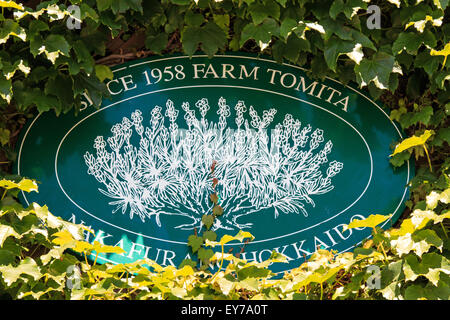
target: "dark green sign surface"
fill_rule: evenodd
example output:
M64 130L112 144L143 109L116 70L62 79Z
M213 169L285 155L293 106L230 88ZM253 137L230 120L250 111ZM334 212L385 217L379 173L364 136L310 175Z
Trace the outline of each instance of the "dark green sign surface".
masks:
M208 196L213 192L210 168L214 162L219 204L225 209L212 228L220 237L224 234L234 235L241 229L254 235L256 240L246 245L241 259L264 261L274 249L287 256L289 263L272 265L274 271L288 270L300 265L319 247L341 252L350 250L372 232L366 228L342 230L343 225L371 214L394 214L383 226L388 227L399 217L408 194L407 185L412 173L410 165L394 170L389 163L390 145L403 135L380 106L363 93L332 80L312 80L301 68L247 55L219 55L210 60L202 54L189 58L182 55L133 61L113 68L115 78L107 83L112 98L105 99L99 109L93 108L91 100L86 94L82 110L78 116L71 113L57 117L51 112L36 117L24 132L19 148L17 170L20 175L34 178L41 182L38 193L22 194L25 205L34 202L48 205L53 213L75 223L83 223L95 230L95 236L86 233L86 241L121 246L127 253L100 256L103 261L130 262L146 257L164 265L177 265L190 254L186 243L188 237L201 227L201 217L213 208ZM242 244L228 244L226 251L240 252Z

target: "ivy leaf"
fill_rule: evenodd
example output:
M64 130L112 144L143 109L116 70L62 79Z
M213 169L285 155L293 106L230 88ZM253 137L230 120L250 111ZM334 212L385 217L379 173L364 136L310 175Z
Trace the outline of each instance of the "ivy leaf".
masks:
M179 5L187 5L191 4L191 0L169 0L173 3Z
M69 245L69 246L73 244L75 245L75 240L72 235L68 230L62 230L52 235L55 237L52 241L54 243L60 246L64 246Z
M386 53L382 52L378 52L369 59L363 59L360 64L355 66L356 79L361 87L373 82L377 88L383 89L387 89L389 85L390 74L394 72L402 74L401 68L396 63L394 57Z
M6 239L11 236L12 236L19 239L21 238L21 234L20 236L11 226L5 225L0 225L0 247L3 247L3 244Z
M74 43L74 44L73 48L76 54L77 58L77 62L84 68L87 73L91 73L94 67L95 63L95 61L92 56L89 50L86 46L84 42L80 40L79 40ZM69 63L69 68L71 67Z
M251 233L240 230L236 235L236 236L225 235L221 238L220 242L217 242L206 240L206 245L213 247L215 247L217 245L224 245L229 242L235 240L237 240L241 242L246 238L248 238L253 241L254 237Z
M22 40L23 41L25 41L27 37L25 29L21 27L18 23L13 20L9 19L8 19L3 22L1 29L0 27L0 44L6 43L10 36L14 36Z
M74 89L74 93L77 94L84 93L86 90L93 103L95 106L99 106L102 101L102 97L108 97L109 93L105 84L99 81L99 79L94 75L87 75L80 73L73 77L74 81L73 87Z
M269 17L273 18L278 19L280 15L280 8L277 3L272 0L265 0L263 3L255 2L250 5L249 8L250 15L252 16L253 23L256 25L260 24L263 20Z
M392 215L384 215L374 214L376 215L371 215L365 219L363 220L356 219L346 226L344 226L344 231L348 229L357 228L361 228L368 227L373 228L376 226L389 219Z
M12 83L11 79L7 79L2 75L0 75L0 96L9 103L11 101L12 97Z
M215 204L219 203L218 202L218 197L216 193L212 193L214 194L210 194L210 201Z
M156 36L152 35L147 36L145 43L146 47L150 50L158 54L159 54L166 48L168 41L168 37L167 33L160 33Z
M278 37L280 30L279 26L275 20L270 18L266 18L261 24L257 25L250 23L246 25L242 31L240 42L241 48L245 43L248 39L254 39L262 49L266 48L271 40L273 35Z
M404 32L400 34L392 46L392 52L396 55L400 53L405 49L408 54L416 55L423 42L424 43L429 46L436 46L436 40L433 34L429 31L422 34L418 34L413 32Z
M419 146L423 146L426 142L433 134L434 132L431 130L425 130L425 132L420 136L415 136L404 139L401 143L396 146L393 154L389 155L391 156L413 147Z
M213 224L214 222L214 216L212 215L203 215L202 218L202 223L206 226L207 230L209 230Z
M111 7L113 0L96 0L97 6L99 12L105 11L107 9Z
M15 254L8 250L0 249L0 266L3 265L7 265L11 264L16 260L16 256Z
M187 263L185 263L185 265L175 272L175 276L178 277L186 277L194 274L194 270L193 270L192 266L191 266Z
M23 5L19 3L19 4L13 1L2 1L4 0L0 1L0 7L8 8L12 8L17 9L23 11L24 9Z
M209 22L202 27L198 27L186 26L182 34L182 42L184 51L191 57L195 52L200 44L203 51L211 58L220 48L224 48L227 40L226 35L222 29L218 25L213 22Z
M443 69L446 63L446 61L449 54L450 56L450 42L445 45L444 49L438 51L434 49L431 50L430 53L431 56L444 56L444 59L442 65L442 69Z
M222 207L218 205L215 205L213 208L213 215L216 216L221 216L223 213L224 212Z
M55 105L54 108L57 115L62 111L66 111L71 108L74 102L74 95L72 89L73 85L72 78L65 75L60 74L53 78L49 79L46 84L44 91L46 95L53 95L57 97L59 102L59 106L62 106L62 108Z
M440 9L445 10L447 8L449 1L447 0L433 0L433 3Z
M344 41L335 37L331 37L326 43L326 48L324 52L325 61L331 70L335 72L336 70L337 60L340 55L350 53L354 50L355 46L352 42ZM362 56L357 59L357 63L361 62ZM362 51L361 52L362 55Z
M214 22L221 28L223 29L226 34L228 33L228 29L230 24L230 16L227 14L220 15L214 14L213 17Z
M191 10L190 10L188 11L187 11L184 17L184 19L185 23L189 26L200 27L198 26L202 25L205 20L204 16L203 15L199 13L195 13Z
M197 262L190 259L185 259L180 263L179 268L183 268L185 266L191 266L189 267L195 268L197 266Z
M203 232L202 237L204 240L215 241L217 239L217 235L216 232L208 230Z
M100 253L112 253L121 254L126 252L120 247L118 246L112 246L103 244L95 240L92 248L93 250L94 251L99 254Z
M439 249L440 250L442 250L443 241L442 240L436 233L434 230L428 229L424 229L414 233L412 236L413 241L417 242L421 242L424 241L431 246L431 245Z
M431 22L432 26L436 26L439 27L442 25L443 17L443 16L438 17L440 18L436 18L436 19L429 15L426 15L424 19L422 20L409 22L405 27L405 30L411 26L413 26L421 33L423 33L425 27L427 23L427 22Z
M298 25L298 24L295 19L290 18L286 18L281 22L280 29L280 33L279 31L280 36L286 40L287 40L288 37Z
M198 251L198 257L204 264L208 264L211 257L214 256L214 252L210 249L200 248Z
M450 268L449 261L444 257L434 252L423 255L420 263L416 255L408 255L404 258L405 262L403 268L405 275L405 281L412 281L416 280L419 276L423 276L427 278L432 284L436 286L438 285L440 271L444 272Z
M188 246L190 246L191 247L193 252L195 253L202 245L204 241L202 237L199 237L195 235L190 235L188 238Z
M438 300L436 299L444 300L448 300L450 297L450 291L449 287L445 285L441 287L427 286L423 287L422 285L418 284L413 284L415 285L408 286L405 291L404 298L407 300Z
M406 151L398 153L395 155L389 160L391 164L395 167L399 167L403 165L404 163L410 159L411 155L412 154Z
M95 66L95 73L98 79L102 82L106 79L108 79L112 80L114 77L113 73L109 67L105 65L102 65L98 64L96 65Z
M38 192L38 188L37 183L33 180L24 178L19 182L17 183L10 180L4 179L0 180L0 187L4 188L8 190L16 188L26 192L30 192L33 191Z
M14 267L12 265L8 266L0 266L0 273L3 278L4 282L9 286L16 282L20 277L23 274L30 276L35 280L37 280L42 277L42 275L38 266L34 260L30 257L27 257L22 260L18 266Z
M3 146L4 146L9 143L10 139L10 130L2 128L0 128L0 145Z
M46 38L45 43L46 47L46 51L51 52L59 52L67 56L69 56L70 45L68 43L64 37L64 36L56 34L51 34Z

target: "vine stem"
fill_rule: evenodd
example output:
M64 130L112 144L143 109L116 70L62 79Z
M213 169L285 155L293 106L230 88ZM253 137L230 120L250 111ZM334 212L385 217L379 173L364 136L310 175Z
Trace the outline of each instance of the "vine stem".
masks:
M427 148L425 144L423 144L423 147L426 154L430 170L431 173L432 171L432 167L431 162Z
M388 265L388 260L387 255L384 248L383 243L380 243L380 246L382 250L386 265L387 263ZM373 230L376 235L377 233L375 227L373 227Z
M321 291L320 300L323 300L323 284L321 281L320 286Z
M448 234L446 230L445 231L445 227L442 222L441 220L440 224L447 239L448 239Z

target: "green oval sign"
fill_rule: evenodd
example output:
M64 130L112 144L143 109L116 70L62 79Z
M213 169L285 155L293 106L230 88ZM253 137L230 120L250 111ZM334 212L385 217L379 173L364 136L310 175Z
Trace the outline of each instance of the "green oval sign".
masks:
M174 56L133 61L113 68L115 78L107 83L112 98L105 99L99 109L93 108L90 96L85 96L82 112L77 116L71 113L57 117L50 112L37 116L25 130L18 154L17 170L20 175L32 177L41 182L39 193L23 194L24 203L46 203L54 213L70 221L87 225L94 229L96 235L86 234L86 240L122 247L127 253L100 256L103 261L130 262L146 257L164 265L177 265L190 254L186 239L202 226L202 215L211 212L212 178L210 174L213 165L218 202L224 210L211 228L220 236L224 234L234 235L240 230L250 231L256 240L246 245L241 258L260 261L268 258L273 249L286 255L290 263L273 265L273 271L284 271L298 266L319 247L341 251L348 251L371 234L371 229L342 230L343 225L374 213L394 215L386 224L392 224L402 211L411 172L410 165L394 170L389 163L390 145L403 135L379 105L357 90L330 79L324 81L312 80L301 68L247 55L219 55L210 60L202 54L190 58L183 56ZM226 250L240 253L242 244L229 243Z

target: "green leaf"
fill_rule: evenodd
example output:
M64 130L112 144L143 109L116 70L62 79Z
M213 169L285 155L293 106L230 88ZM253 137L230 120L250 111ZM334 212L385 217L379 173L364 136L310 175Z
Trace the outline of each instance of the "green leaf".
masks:
M294 21L296 20L289 18L285 18L287 19L282 20L280 27L280 36L286 40L287 40L288 37L294 30L298 25L297 21Z
M191 0L169 0L173 3L179 5L187 5L191 4Z
M207 229L208 230L210 229L214 222L214 216L212 215L203 215L202 218L202 222L205 226Z
M217 239L217 235L216 232L208 230L206 231L204 231L202 235L203 240L215 241Z
M391 164L395 167L399 167L403 165L404 163L410 159L411 155L411 153L410 153L406 151L398 153L395 155L389 160Z
M159 33L159 34L155 36L151 35L147 36L145 43L146 47L150 50L158 54L159 54L166 48L168 41L168 37L167 33Z
M46 51L51 52L59 52L63 54L64 55L69 56L70 45L68 43L64 37L64 36L56 34L50 34L46 39L45 41Z
M411 125L419 123L419 122L423 124L428 125L430 120L434 113L433 107L429 106L424 106L419 110L414 112L410 112L405 114L400 117L399 121L402 127L402 128L406 128L411 126Z
M408 300L425 300L423 299L432 300L450 300L450 290L449 286L445 283L440 282L438 286L434 286L429 284L424 287L420 284L416 284L406 287L404 299Z
M87 91L88 94L92 101L95 106L101 105L102 97L108 97L109 93L105 84L99 81L99 79L94 75L87 75L80 73L73 77L74 81L74 93L77 94Z
M214 22L227 34L230 23L230 16L227 14L223 14L217 15L219 14L214 14L213 17Z
M203 245L204 241L204 239L195 235L190 235L188 238L188 247L189 245L194 253Z
M326 43L326 47L324 53L325 60L327 64L332 71L336 71L337 60L340 55L350 53L354 50L355 46L352 42L344 41L335 37L331 37ZM362 58L362 51L360 51L360 55L357 59L357 64Z
M250 15L252 16L253 23L256 25L260 24L265 19L269 17L273 18L278 19L280 15L280 8L277 3L272 0L266 0L262 3L256 2L250 5L249 8Z
M96 66L95 64L95 73L98 79L102 82L106 79L108 79L112 80L114 77L114 75L110 68L108 66L104 65L97 64Z
M184 267L185 266L189 266L193 268L195 268L197 266L197 262L190 259L185 259L180 263L179 267L180 269Z
M242 31L240 42L241 48L245 43L246 41L253 38L262 49L266 48L273 36L278 36L280 31L279 26L276 21L270 18L266 18L262 23L263 24L256 25L252 23L247 24Z
M27 37L25 29L21 27L18 23L13 20L9 19L8 19L3 22L1 29L0 27L0 44L6 43L10 36L13 36L18 38L24 41L28 38Z
M405 262L403 269L405 276L405 281L415 281L419 276L423 276L427 278L432 284L436 286L438 285L440 272L446 272L450 269L449 261L443 256L434 252L432 253L428 253L423 255L420 262L416 255L408 255L404 258Z
M390 55L383 52L378 52L369 59L363 59L360 64L355 66L356 78L361 87L373 82L377 88L383 89L387 89L389 86L389 80L391 72L398 73L402 74L402 71L396 63L394 57Z
M94 70L95 61L92 56L89 50L83 41L79 40L74 43L74 44L73 48L76 54L77 58L77 62L85 69L86 73L90 73ZM69 68L71 67L69 63Z
M105 10L110 8L112 4L113 0L96 0L97 6L99 12L105 11Z
M60 74L54 78L49 79L46 84L44 91L46 95L53 95L57 97L59 102L62 107L61 109L56 105L53 107L58 115L60 111L65 111L71 108L74 102L74 95L72 89L73 85L72 78L65 75Z
M221 216L223 213L224 212L222 207L218 205L215 205L213 208L213 215L216 216Z
M418 242L424 241L430 245L431 245L441 250L442 250L443 241L442 240L436 233L434 230L428 229L424 229L416 232L412 235L412 237L413 241Z
M396 55L400 53L404 50L410 54L411 54L415 55L422 44L422 39L424 38L420 35L416 33L411 32L405 33L407 32L402 32L392 46L392 52Z
M198 257L204 264L208 264L210 259L214 254L214 252L210 249L200 248L198 251Z
M198 27L202 25L205 20L204 16L203 15L199 13L195 13L191 10L187 11L184 17L184 20L187 25L190 26Z
M0 96L4 99L9 103L11 101L12 97L12 83L11 79L7 79L2 75L0 75Z
M1 146L3 146L9 143L10 139L10 130L2 128L0 128L0 142Z
M329 10L329 14L331 18L335 20L339 13L343 12L343 10L345 7L343 0L335 0L331 5Z
M218 25L213 22L209 22L201 27L186 26L182 34L182 42L184 51L190 56L194 54L200 44L203 51L208 54L209 57L212 57L220 48L224 48L227 40L226 35L222 29Z
M16 258L16 255L12 252L8 250L2 249L0 249L0 266L3 265L8 265L14 263Z

